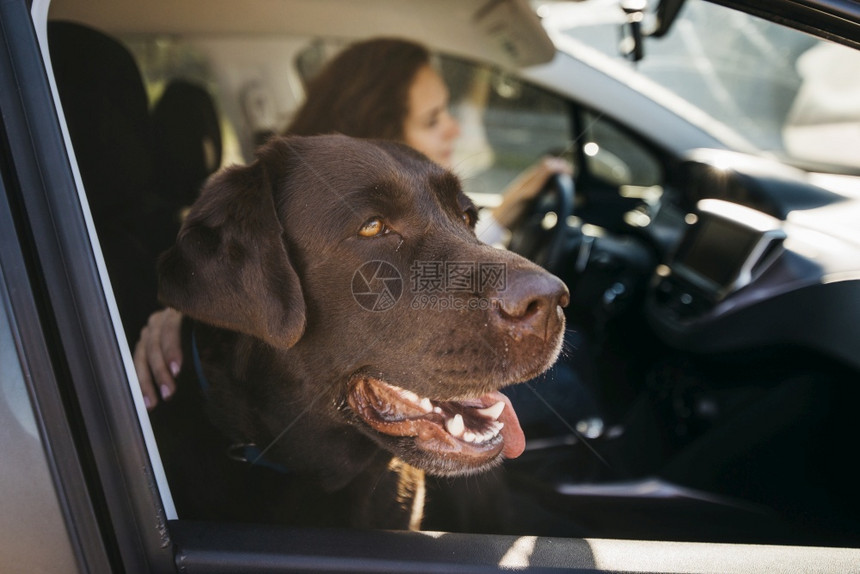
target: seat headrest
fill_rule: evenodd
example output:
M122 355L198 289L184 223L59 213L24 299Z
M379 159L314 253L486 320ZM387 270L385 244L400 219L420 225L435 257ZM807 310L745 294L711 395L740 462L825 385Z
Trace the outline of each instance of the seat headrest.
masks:
M52 65L64 113L73 143L79 168L93 206L101 212L116 208L148 186L152 171L151 136L147 95L141 75L131 54L122 44L98 31L75 23L54 21L48 23L48 37Z
M222 154L222 139L217 110L212 97L204 87L188 81L176 79L170 82L152 112L153 129L157 167L161 179L171 182L171 202L176 201L178 205L190 205L195 199L204 180L220 167Z

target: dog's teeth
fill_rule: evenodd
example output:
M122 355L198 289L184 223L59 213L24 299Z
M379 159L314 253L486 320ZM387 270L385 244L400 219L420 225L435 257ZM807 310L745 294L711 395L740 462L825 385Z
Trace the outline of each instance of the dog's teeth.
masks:
M472 443L476 442L477 438L477 437L474 432L469 431L465 431L462 436L462 440L466 442Z
M498 401L498 402L489 407L483 408L476 411L483 416L495 421L499 418L506 404L502 401Z
M443 411L442 411L441 407L437 406L434 406L433 409L433 413L438 414L442 414Z
M459 438L463 436L465 428L464 420L461 414L457 414L452 418L448 419L446 422L446 428L449 433L455 437Z
M425 397L421 399L419 403L419 407L427 413L433 412L434 408L430 399Z
M493 421L484 432L476 436L480 443L487 442L497 437L504 426L504 424L497 421Z

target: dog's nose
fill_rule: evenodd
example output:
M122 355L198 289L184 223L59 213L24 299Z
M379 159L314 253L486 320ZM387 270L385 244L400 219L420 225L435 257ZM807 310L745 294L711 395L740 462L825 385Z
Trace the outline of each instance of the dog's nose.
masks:
M510 280L506 288L497 294L496 310L501 321L506 326L516 328L517 332L527 331L544 339L552 335L555 327L560 321L558 306L566 307L569 301L569 292L565 284L555 276L541 271L528 271Z

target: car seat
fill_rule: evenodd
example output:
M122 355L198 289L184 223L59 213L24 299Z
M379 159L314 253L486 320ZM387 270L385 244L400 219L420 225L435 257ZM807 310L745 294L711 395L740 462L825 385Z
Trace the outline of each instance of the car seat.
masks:
M127 336L133 341L149 315L157 307L155 262L157 256L148 239L160 222L168 217L153 190L153 161L148 99L140 73L131 54L122 44L100 32L76 23L55 21L48 24L48 37L52 66L64 114L101 247Z
M184 212L196 199L205 180L220 167L222 156L222 140L218 113L212 97L203 86L181 79L174 79L167 86L152 111L152 120L157 184L156 189L171 214L171 227L168 246L173 242Z

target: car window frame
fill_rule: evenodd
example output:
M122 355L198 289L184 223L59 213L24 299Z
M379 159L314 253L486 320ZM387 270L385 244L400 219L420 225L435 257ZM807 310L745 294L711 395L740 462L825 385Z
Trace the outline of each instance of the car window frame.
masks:
M50 462L59 466L56 475L58 489L63 492L69 528L76 535L77 547L88 570L104 571L104 564L134 571L161 571L174 569L163 509L139 426L128 423L137 419L116 334L106 300L62 134L28 3L22 0L0 3L0 106L3 112L4 181L10 196L10 212L16 215L16 226L4 226L4 234L20 229L22 237L13 242L26 248L28 255L26 271L37 310L30 309L26 321L20 316L26 309L21 302L13 303L23 335L28 365L41 365L40 371L32 373L36 410L45 425ZM15 288L26 286L17 277Z
M0 329L8 329L18 364L11 366L4 364L0 376L19 376L30 400L18 407L31 409L31 413L21 413L22 418L31 416L38 433L39 445L44 452L46 467L51 480L71 552L75 560L74 568L81 572L105 567L109 564L92 505L86 493L86 481L78 460L72 433L63 406L44 331L39 320L39 312L29 278L26 261L21 249L5 180L12 173L5 161L6 154L0 154L0 265L0 305L7 324L0 325ZM6 518L22 523L24 532L33 527L36 521L25 515ZM41 516L38 521L53 520L53 516ZM0 148L5 151L9 148L4 138ZM8 459L5 464L22 464ZM13 493L2 491L0 496L8 496ZM63 542L52 540L52 547ZM41 492L42 496L51 496L51 492ZM0 79L4 66L0 62ZM41 472L41 469L20 469ZM19 547L13 552L22 552Z
M747 0L706 0L709 2L744 12L803 31L817 37L840 43L853 48L860 49L860 31L857 26L860 22L857 12L856 2L849 0L813 0L782 2L775 0L759 0L754 2Z

